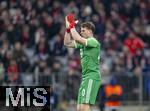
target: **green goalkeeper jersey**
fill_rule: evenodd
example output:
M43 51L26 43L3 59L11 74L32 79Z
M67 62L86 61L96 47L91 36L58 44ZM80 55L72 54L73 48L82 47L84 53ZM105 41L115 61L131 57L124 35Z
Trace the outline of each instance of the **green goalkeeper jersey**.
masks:
M98 80L102 79L99 77L101 77L100 74L100 68L99 70L100 64L100 43L93 37L91 37L87 39L87 45L85 46L76 42L75 43L75 47L80 49L80 54L82 71L82 79L90 79L88 78Z

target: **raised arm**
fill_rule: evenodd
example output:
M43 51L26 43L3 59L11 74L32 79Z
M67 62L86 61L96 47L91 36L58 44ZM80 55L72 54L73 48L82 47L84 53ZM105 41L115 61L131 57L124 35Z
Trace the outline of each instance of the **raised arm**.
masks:
M69 24L67 20L67 17L65 17L66 26L66 30L64 38L64 45L67 47L71 48L75 48L75 44L74 40L71 40L71 35L69 27L68 29L69 25Z
M65 46L75 48L76 44L75 41L85 46L87 46L87 39L81 37L80 35L76 30L74 26L75 26L75 23L76 25L78 21L75 21L73 16L69 15L69 17L67 16L65 17L66 27L66 29L69 31L66 31L64 39L64 44ZM71 36L73 39L74 40L71 40ZM68 19L68 18L70 18L69 22Z
M87 39L84 38L80 36L80 35L76 30L75 28L71 28L70 33L71 31L72 38L79 43L85 45L83 46L87 46Z
M71 40L71 34L67 32L65 32L64 41L64 45L67 47L71 48L75 48L75 45L74 40Z
M74 16L75 15L71 14L65 17L66 24L66 27L69 31L72 38L77 42L85 46L87 45L87 39L81 37L79 33L76 31L75 26L78 22L78 20L75 21Z

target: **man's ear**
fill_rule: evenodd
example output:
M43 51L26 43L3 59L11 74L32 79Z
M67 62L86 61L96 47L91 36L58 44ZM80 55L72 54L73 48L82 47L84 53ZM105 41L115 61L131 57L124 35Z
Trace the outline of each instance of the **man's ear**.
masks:
M92 30L87 29L89 30L87 31L91 34L93 34Z

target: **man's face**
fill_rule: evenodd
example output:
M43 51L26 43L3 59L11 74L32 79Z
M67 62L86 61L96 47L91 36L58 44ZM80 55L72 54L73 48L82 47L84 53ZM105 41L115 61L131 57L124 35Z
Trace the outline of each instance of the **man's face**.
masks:
M85 27L81 27L80 33L82 37L87 38L90 36L91 32L91 30L90 30Z
M134 37L135 39L135 34L132 32L129 33L129 38L133 39Z

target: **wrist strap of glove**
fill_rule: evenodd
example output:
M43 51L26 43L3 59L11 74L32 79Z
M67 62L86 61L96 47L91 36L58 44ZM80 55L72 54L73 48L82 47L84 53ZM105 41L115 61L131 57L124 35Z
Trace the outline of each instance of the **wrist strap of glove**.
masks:
M66 29L66 32L69 33L70 33L70 30L75 27L75 23L70 23L69 28Z
M68 33L70 33L70 28L67 28L66 31Z

